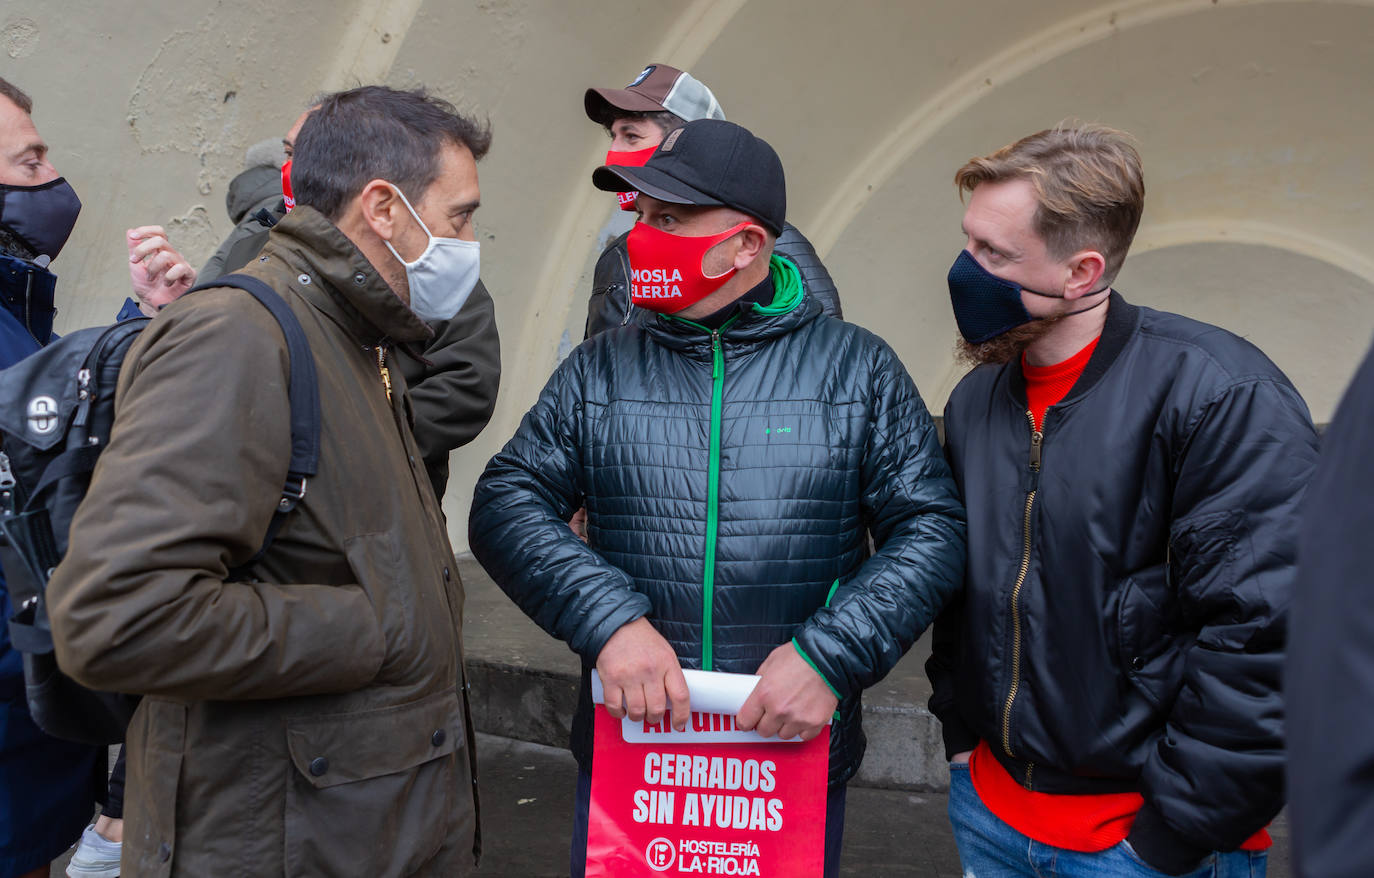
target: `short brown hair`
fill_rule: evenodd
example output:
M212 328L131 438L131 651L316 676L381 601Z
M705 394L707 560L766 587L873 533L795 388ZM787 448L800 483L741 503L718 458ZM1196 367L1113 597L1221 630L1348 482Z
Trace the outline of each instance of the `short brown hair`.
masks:
M2 77L0 77L0 96L4 96L10 100L26 113L31 114L33 105L32 99L24 92Z
M1105 260L1104 283L1113 282L1127 254L1143 213L1144 189L1141 159L1128 134L1106 126L1066 121L1057 126L1026 137L987 156L970 159L954 176L962 196L982 183L1024 179L1032 185L1038 205L1033 226L1054 259L1063 259L1085 248L1099 249Z
M613 108L612 113L602 125L608 135L613 135L612 126L615 122L624 119L639 121L648 121L656 125L665 137L673 131L686 125L686 120L669 111L654 111L642 112L626 111Z
M324 96L306 119L294 143L291 182L296 204L312 206L332 221L339 219L346 205L373 179L383 179L395 185L417 204L440 173L440 153L447 143L466 148L477 161L485 155L491 144L490 126L460 113L449 103L422 89L399 90L383 86L366 86Z

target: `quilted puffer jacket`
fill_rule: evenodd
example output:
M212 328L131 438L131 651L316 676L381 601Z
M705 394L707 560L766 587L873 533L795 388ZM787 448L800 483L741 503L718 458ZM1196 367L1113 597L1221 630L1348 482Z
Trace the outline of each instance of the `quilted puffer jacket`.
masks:
M653 322L655 313L634 307L629 296L630 266L626 241L628 232L611 242L602 253L595 268L584 339L632 321ZM789 260L800 273L806 295L817 300L825 314L839 319L843 317L838 291L830 275L809 241L797 228L789 223L775 242L775 252Z
M830 781L837 784L851 778L861 759L860 692L888 673L961 582L965 561L964 513L923 401L893 350L867 330L822 315L819 303L803 295L796 266L775 256L772 265L776 296L771 306L753 307L716 331L667 316L605 332L580 345L556 371L508 445L492 459L476 488L469 528L473 552L493 578L531 618L582 656L584 667L581 702L574 720L573 750L584 770L591 768L589 670L611 635L623 625L645 615L674 647L683 667L752 674L774 648L790 639L839 697L839 717L831 731ZM584 504L588 514L588 544L576 538L565 522Z

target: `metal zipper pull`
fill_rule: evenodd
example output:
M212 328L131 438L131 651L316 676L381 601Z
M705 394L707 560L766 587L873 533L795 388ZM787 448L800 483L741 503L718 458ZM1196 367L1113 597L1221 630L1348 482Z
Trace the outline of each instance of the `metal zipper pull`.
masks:
M386 347L382 344L378 344L376 349L377 353L377 363L380 375L382 379L389 403L392 399L392 385L389 370L385 363L386 355Z
M14 475L9 458L4 452L0 450L0 516L8 517L17 513L20 504L16 495L17 491L17 481Z
M1041 464L1042 445L1044 436L1035 421L1034 414L1028 409L1025 414L1031 428L1031 442L1029 460L1031 471L1039 471Z
M711 332L713 358L712 359L712 376L713 380L719 379L721 366L720 359L717 355L720 353L720 338L718 329Z

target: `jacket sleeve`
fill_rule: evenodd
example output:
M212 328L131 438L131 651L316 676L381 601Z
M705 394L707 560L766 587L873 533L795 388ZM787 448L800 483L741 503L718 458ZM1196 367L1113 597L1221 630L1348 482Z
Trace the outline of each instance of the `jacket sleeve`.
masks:
M257 203L249 209L201 269L197 277L198 283L207 283L224 275L238 271L250 262L261 250L269 236L271 225L264 224L258 217L259 211L266 211L276 222L284 213L284 205L279 193Z
M1370 351L1322 438L1321 460L1304 501L1284 690L1289 743L1287 773L1296 875L1354 878L1374 874L1374 806L1374 737L1369 731L1374 695L1374 507L1374 464L1370 454L1374 437L1374 351Z
M425 364L403 353L401 360L415 416L414 435L438 497L442 498L448 481L450 452L472 441L486 426L495 408L501 373L500 345L492 297L480 280L460 310L452 319L435 323L436 335L423 352Z
M784 230L775 243L775 251L784 256L796 265L801 275L806 293L818 300L824 313L837 319L843 319L843 315L838 290L822 261L807 238L794 226L789 223L784 226Z
M870 393L873 404L870 432L862 463L862 506L876 552L847 580L840 583L828 602L799 629L793 642L841 699L854 696L886 675L961 585L965 567L966 525L964 512L937 438L936 429L912 381L891 349L881 344Z
M1316 437L1305 405L1292 386L1275 379L1257 378L1234 383L1203 404L1182 432L1182 442L1176 446L1169 571L1185 628L1197 636L1183 651L1182 685L1165 727L1142 770L1141 783L1145 801L1128 838L1142 858L1160 870L1178 874L1211 850L1233 850L1272 819L1283 804L1284 733L1280 681L1296 546L1296 511L1316 461Z
M289 456L288 364L284 340L271 315L248 296L223 296L210 289L172 304L147 328L126 357L118 384L113 433L95 468L90 487L72 522L68 551L48 585L49 608L59 666L76 680L94 689L192 699L257 699L353 690L372 680L382 665L385 645L377 616L361 586L225 581L229 570L248 561L259 548L282 490ZM293 514L308 514L308 501Z
M959 753L974 749L979 744L979 737L963 719L958 709L956 694L957 669L963 635L965 590L961 587L936 618L932 631L931 654L924 666L933 691L928 704L932 714L940 721L947 760ZM958 422L958 418L951 418L947 408L944 423L946 433L945 452L956 484L962 497L962 486L960 482L960 463L956 457L956 444L950 434L951 425Z
M629 294L630 282L630 269L627 250L627 233L618 237L600 254L594 271L592 292L589 301L584 340L624 324L632 307Z
M573 533L567 521L584 502L585 487L580 456L583 402L581 394L583 348L579 348L558 368L506 447L492 458L476 486L469 522L470 545L475 556L492 578L526 614L551 635L567 643L590 667L615 630L649 612L649 598L634 589L631 577L602 558Z

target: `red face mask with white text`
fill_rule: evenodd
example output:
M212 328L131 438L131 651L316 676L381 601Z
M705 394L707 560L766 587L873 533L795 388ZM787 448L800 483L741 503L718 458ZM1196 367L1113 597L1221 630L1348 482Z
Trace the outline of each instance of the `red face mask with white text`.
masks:
M656 146L634 151L621 151L609 150L606 156L605 164L635 167L643 167L657 150ZM631 211L636 209L635 204L638 192L634 191L616 193L622 210Z
M753 223L745 221L718 234L705 236L687 236L673 235L642 222L636 224L627 237L627 246L631 269L631 300L636 306L664 314L676 313L697 303L724 285L738 271L733 266L720 275L709 276L704 273L702 262L707 251Z
M290 178L290 172L292 163L292 159L287 159L283 164L281 168L281 179L283 195L286 208L288 212L295 207L295 200L292 192Z

